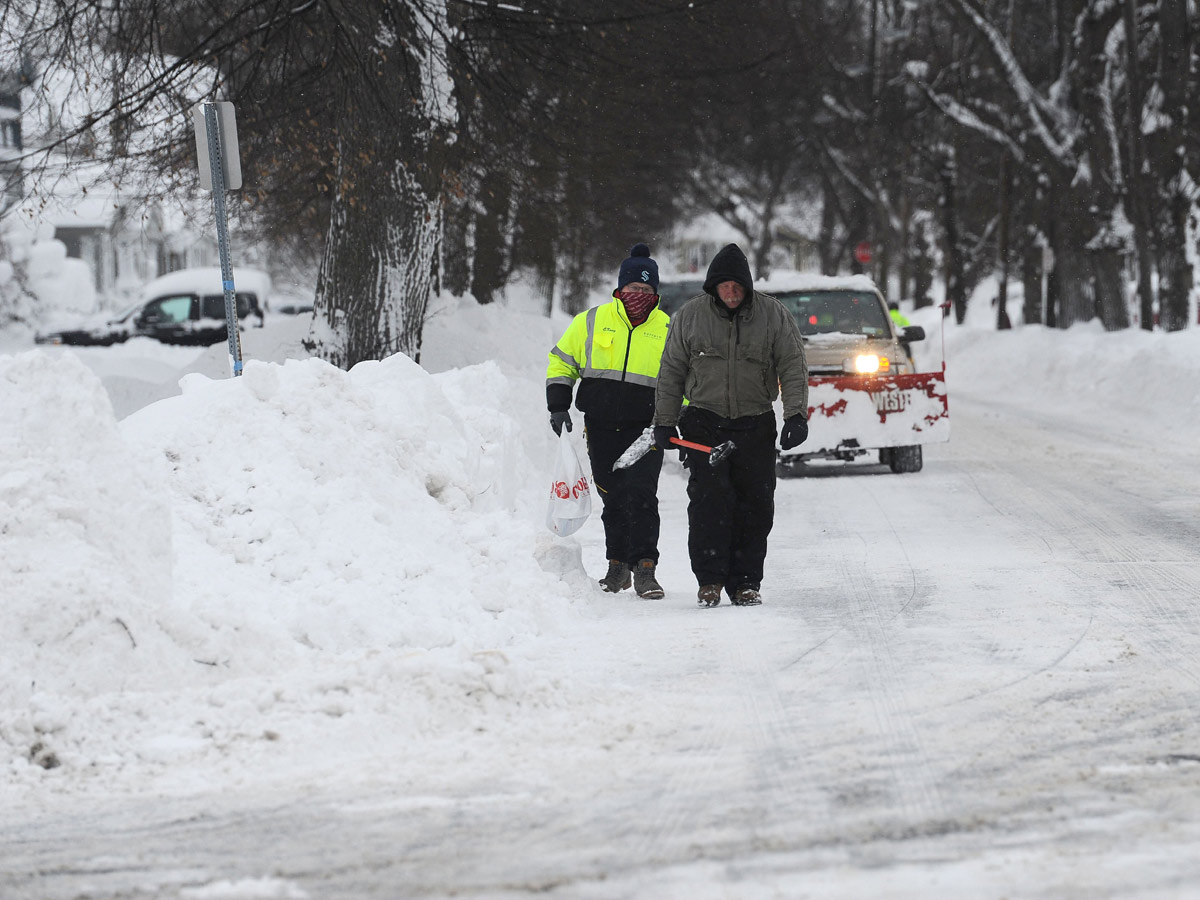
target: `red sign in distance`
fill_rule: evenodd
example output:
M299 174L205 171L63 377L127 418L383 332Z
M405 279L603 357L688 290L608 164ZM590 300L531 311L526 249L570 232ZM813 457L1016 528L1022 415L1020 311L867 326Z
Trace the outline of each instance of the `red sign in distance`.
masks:
M861 264L869 264L872 260L872 249L869 242L864 241L857 244L854 249L854 255L856 260Z

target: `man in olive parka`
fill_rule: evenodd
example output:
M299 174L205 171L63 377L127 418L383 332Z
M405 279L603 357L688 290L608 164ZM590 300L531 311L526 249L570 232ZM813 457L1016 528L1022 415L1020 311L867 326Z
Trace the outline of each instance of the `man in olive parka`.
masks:
M779 444L786 450L799 445L807 438L807 368L801 334L791 313L774 297L755 291L748 261L737 244L728 244L718 252L709 265L702 293L688 302L673 316L659 370L655 408L655 447L666 448L672 435L713 446L732 440L737 450L715 467L701 451L682 450L689 471L689 556L699 586L698 601L702 607L719 605L723 589L736 606L758 605L768 537L773 524L777 427L772 403L782 394L784 422Z

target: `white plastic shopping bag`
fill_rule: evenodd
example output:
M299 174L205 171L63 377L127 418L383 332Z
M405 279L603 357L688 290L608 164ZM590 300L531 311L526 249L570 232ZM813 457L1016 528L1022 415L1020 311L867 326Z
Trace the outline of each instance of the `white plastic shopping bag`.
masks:
M559 437L553 470L551 488L546 524L549 529L559 536L567 536L573 534L585 523L591 512L591 487L572 442L564 434Z

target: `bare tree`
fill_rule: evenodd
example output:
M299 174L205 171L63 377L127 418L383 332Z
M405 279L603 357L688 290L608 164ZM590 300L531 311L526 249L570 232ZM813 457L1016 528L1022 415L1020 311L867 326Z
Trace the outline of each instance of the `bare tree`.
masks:
M1048 204L1060 300L1057 322L1061 327L1099 315L1108 329L1128 327L1128 320L1120 271L1121 231L1117 220L1120 178L1120 162L1113 125L1111 95L1106 78L1108 37L1121 18L1120 5L1088 0L1076 19L1063 79L1054 97L1040 91L1030 80L1005 37L974 0L950 0L964 22L978 33L996 64L996 79L1007 91L1006 104L1012 115L1020 120L1029 139L1020 144L1013 140L1010 128L991 111L965 106L950 97L939 96L934 99L957 124L994 140L1019 165L1048 180L1052 201Z

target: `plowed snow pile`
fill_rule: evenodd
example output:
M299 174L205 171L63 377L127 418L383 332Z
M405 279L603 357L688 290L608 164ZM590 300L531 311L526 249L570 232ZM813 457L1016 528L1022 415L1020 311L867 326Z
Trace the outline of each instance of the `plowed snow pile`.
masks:
M182 396L161 400L118 424L98 378L72 355L34 351L0 359L0 504L5 558L0 580L0 743L13 775L33 778L36 766L117 774L128 764L171 763L226 749L236 742L269 742L300 737L338 742L370 740L383 726L390 735L468 726L473 714L508 703L553 702L554 685L532 665L512 665L534 638L577 615L571 600L586 588L577 553L555 545L541 525L540 491L514 418L510 382L494 362L432 376L403 355L344 371L314 359L276 364L249 362L238 380L186 376Z

